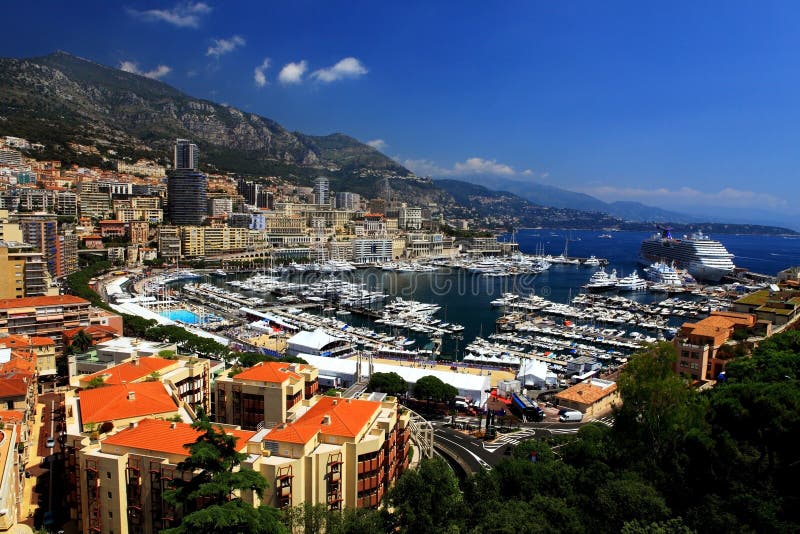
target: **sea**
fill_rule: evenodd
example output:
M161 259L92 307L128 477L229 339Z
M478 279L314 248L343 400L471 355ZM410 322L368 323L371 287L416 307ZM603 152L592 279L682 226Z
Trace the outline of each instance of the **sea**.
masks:
M461 359L465 346L479 336L487 336L495 331L495 321L501 316L501 309L491 307L490 302L508 291L523 295L536 294L555 302L568 303L582 288L596 268L556 264L542 274L513 277L487 277L456 269L443 269L428 273L402 273L362 268L354 273L342 276L354 282L363 283L369 290L381 290L395 297L438 304L441 308L435 317L444 321L463 325L465 329L460 335L445 338L442 353L452 359ZM539 252L556 256L566 252L568 256L585 258L592 255L608 260L607 271L615 270L623 277L639 267L636 260L640 243L652 234L647 232L606 232L612 238L600 238L605 232L593 231L522 229L513 235L502 235L499 240L517 241L522 252L531 254ZM726 234L709 236L720 241L735 256L734 264L754 272L773 275L788 267L800 265L800 237L737 235ZM336 316L349 324L385 330L364 317L353 314ZM651 302L667 298L664 294L638 292L624 294L628 298L643 302ZM408 332L397 332L415 339L420 347L427 343L427 338ZM224 281L209 279L213 283L224 285Z

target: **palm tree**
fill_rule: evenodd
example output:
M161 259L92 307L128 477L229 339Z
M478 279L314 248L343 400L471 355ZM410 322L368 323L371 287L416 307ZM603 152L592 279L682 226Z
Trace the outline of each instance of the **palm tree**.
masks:
M71 342L71 346L80 352L85 352L92 344L92 340L91 336L86 333L85 330L82 329L76 333Z

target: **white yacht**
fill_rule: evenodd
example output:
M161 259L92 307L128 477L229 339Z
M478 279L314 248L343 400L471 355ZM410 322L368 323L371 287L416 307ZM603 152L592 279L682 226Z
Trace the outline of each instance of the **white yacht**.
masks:
M622 291L637 291L646 289L647 283L645 279L638 277L638 273L635 269L630 275L617 280L616 285L617 288Z
M617 279L616 270L612 270L611 275L601 268L600 270L593 273L588 282L584 287L586 289L590 291L602 291L609 290L616 287Z

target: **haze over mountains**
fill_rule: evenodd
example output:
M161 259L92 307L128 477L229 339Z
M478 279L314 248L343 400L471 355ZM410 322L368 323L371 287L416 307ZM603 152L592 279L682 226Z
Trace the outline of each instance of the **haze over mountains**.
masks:
M573 220L576 227L589 227L593 221L602 226L619 226L624 220L679 223L706 222L720 219L677 213L633 202L605 202L594 197L548 185L491 176L464 176L459 179L491 189L471 188L469 196L461 194L451 179L444 188L419 177L402 165L372 147L339 133L319 137L290 131L268 118L188 95L160 81L99 64L61 51L43 57L24 59L0 58L0 134L27 137L48 146L45 156L86 165L100 165L104 158L128 157L132 159L143 157L166 162L174 138L189 137L200 145L204 162L216 169L235 173L285 176L304 186L322 172L331 177L334 188L379 197L387 179L398 197L420 205L436 203L449 215L463 217L505 215L514 225L569 224ZM597 217L598 211L611 217ZM498 205L507 211L498 214ZM494 204L494 211L484 207Z

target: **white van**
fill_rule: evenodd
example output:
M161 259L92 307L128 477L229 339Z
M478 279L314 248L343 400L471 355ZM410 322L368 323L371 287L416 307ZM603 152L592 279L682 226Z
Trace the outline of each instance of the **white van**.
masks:
M559 416L559 422L580 422L583 416L582 412L578 411L572 410L570 411L566 411Z

